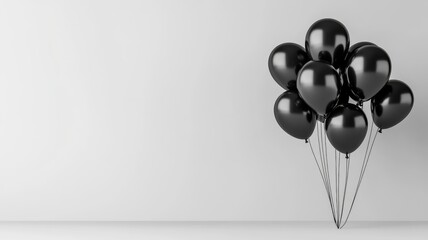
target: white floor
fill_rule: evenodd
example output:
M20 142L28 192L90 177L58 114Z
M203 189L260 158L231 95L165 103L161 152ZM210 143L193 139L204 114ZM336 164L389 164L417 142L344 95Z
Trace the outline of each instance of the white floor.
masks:
M354 239L359 240L374 239L379 240L386 239L390 240L399 239L411 240L416 239L428 239L428 222L351 222L343 229L337 230L333 224L328 222L0 222L0 239L8 240L27 239L36 240L41 239L45 240L56 239L77 239L81 240L90 239L101 239L105 240L114 239L139 239L162 240L166 239L207 240L241 239L250 240L255 239L272 240L279 239L283 240L314 239Z

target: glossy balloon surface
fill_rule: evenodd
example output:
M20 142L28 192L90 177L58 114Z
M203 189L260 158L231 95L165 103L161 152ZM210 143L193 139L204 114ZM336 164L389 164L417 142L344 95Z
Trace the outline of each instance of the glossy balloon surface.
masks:
M339 70L339 76L340 74L342 86L340 90L339 100L338 102L343 104L346 103L359 102L359 97L352 92L349 83L348 77L345 71L341 70L340 72ZM346 99L348 101L343 101Z
M394 126L403 120L410 112L413 106L414 102L414 96L412 91L409 86L401 81L397 80L390 80L382 89L371 101L371 110L374 123L381 129L386 129Z
M299 93L308 105L317 112L320 116L324 116L335 106L341 85L338 73L331 65L321 62L311 61L304 65L298 75L297 86Z
M314 130L316 122L316 114L312 110L299 96L297 92L291 91L286 91L278 97L275 103L274 108L274 113L276 120L282 129L290 135L299 139L308 139L312 134Z
M356 50L364 46L372 45L376 45L370 42L359 42L354 44L350 47L346 56L345 65L342 67L348 67L351 57L354 55Z
M350 99L350 89L346 78L344 74L343 75L341 70L340 69L339 73L341 85L339 92L339 95L336 106L339 105L343 105L349 103Z
M367 101L379 92L389 79L391 71L391 62L387 53L380 47L373 45L359 47L351 57L349 66L347 69L347 76L352 91L361 101Z
M317 61L323 61L333 65L336 69L343 65L349 46L349 34L345 26L337 20L327 18L319 20L312 25L309 29L306 35L305 42L305 47L311 59Z
M297 44L293 43L285 43L276 47L271 53L268 60L268 64L269 70L271 74L274 79L279 85L285 89L295 89L296 85L297 76L299 71L305 63L309 61L309 58L303 47Z
M352 153L354 151L360 146L364 139L366 135L368 122L366 117L364 113L360 108L355 105L349 104L345 104L335 108L326 120L325 124L325 128L327 136L331 144L339 151L346 154Z

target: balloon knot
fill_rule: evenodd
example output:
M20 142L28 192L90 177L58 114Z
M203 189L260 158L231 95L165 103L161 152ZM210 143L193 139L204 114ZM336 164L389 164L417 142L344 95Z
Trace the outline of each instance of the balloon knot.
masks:
M382 133L382 129L380 127L378 131L380 133Z
M308 139L305 139L305 143L308 143Z
M345 158L348 159L349 159L349 155L350 154L346 153Z

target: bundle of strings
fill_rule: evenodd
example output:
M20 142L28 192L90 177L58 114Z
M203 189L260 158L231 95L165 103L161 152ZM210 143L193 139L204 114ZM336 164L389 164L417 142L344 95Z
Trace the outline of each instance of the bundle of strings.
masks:
M377 135L382 130L378 129L374 135L373 132L373 121L371 124L369 135L365 152L359 172L359 177L353 192L352 193L348 187L348 182L350 173L351 155L346 153L345 158L345 166L341 168L341 161L343 161L342 155L345 155L334 149L334 169L329 166L329 160L327 140L324 123L317 122L316 126L318 149L319 154L315 152L310 139L307 140L322 179L329 201L333 219L337 228L340 229L346 225L353 207L364 175L366 170L367 164L371 154ZM332 189L331 180L335 179L335 184ZM341 175L344 179L344 183L341 187ZM334 170L334 177L329 176L332 175Z

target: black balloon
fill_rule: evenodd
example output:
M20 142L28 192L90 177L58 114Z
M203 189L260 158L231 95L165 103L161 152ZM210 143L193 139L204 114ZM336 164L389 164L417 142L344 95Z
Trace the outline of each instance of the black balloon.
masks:
M351 104L347 104L336 107L326 120L325 124L325 128L327 136L331 144L339 151L346 154L352 153L354 151L360 146L364 139L366 135L367 131L367 125L368 121L364 113L358 106Z
M338 102L343 104L346 103L350 103L352 102L351 99L357 103L359 102L359 97L352 92L350 87L348 78L346 72L347 71L342 70L338 72L341 78L342 88L341 86L339 98Z
M381 90L381 91L372 98L371 103L371 110L374 123L381 129L386 129L394 126L403 120L410 112L413 106L414 102L414 96L411 89L406 84L401 81L397 80L390 80Z
M268 60L269 71L274 79L279 85L285 89L295 89L297 77L299 71L304 64L309 61L309 58L303 47L297 44L293 43L283 43L275 48L271 53Z
M351 57L354 55L356 50L364 46L372 45L376 45L370 42L359 42L354 44L350 47L346 56L345 65L342 67L347 68L350 62Z
M313 109L322 117L326 115L335 106L341 85L339 76L336 70L331 65L321 62L311 61L304 65L299 73L297 81L297 88L299 93L308 105Z
M312 110L299 96L297 92L291 91L286 91L278 97L275 103L274 108L274 113L276 120L282 129L290 135L299 139L308 139L312 134L314 130L316 122L316 114Z
M352 92L358 97L360 101L366 101L368 100L378 93L387 82L391 72L391 62L387 53L380 47L373 45L366 45L355 50L354 54L351 56L349 66L347 69L347 76Z
M333 65L336 69L342 66L345 60L346 55L348 51L349 45L349 34L346 28L343 24L336 20L327 18L319 20L313 24L309 29L306 35L305 42L305 46L306 50L311 58L316 61L324 61Z
M342 74L342 70L340 70L339 73L341 85L339 92L339 95L336 106L339 105L343 105L347 103L349 103L350 97L350 90L345 77L344 79L344 74Z

